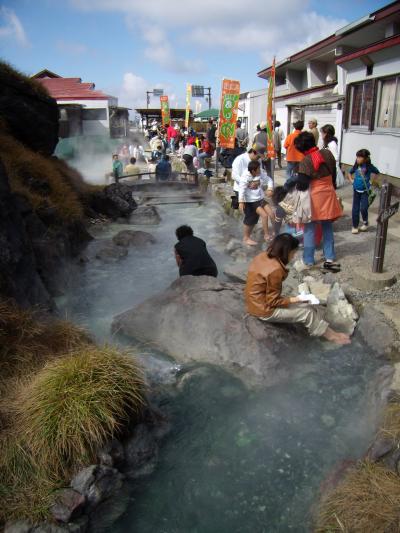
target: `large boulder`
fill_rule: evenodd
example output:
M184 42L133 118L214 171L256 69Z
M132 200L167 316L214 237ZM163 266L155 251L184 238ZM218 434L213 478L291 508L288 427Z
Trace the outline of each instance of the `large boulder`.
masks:
M159 213L156 207L152 206L139 206L132 214L130 217L130 223L136 225L158 225L161 220Z
M95 212L106 216L110 218L115 219L127 217L136 209L137 205L132 195L132 188L125 184L121 183L114 183L107 186L104 189L96 191L90 195L90 206Z
M250 384L273 383L282 378L288 365L282 364L287 356L294 357L293 346L297 342L306 340L295 327L266 324L253 317L245 316L243 296L243 285L222 282L215 278L204 276L200 277L184 276L175 281L166 291L147 300L138 306L115 317L112 326L113 331L130 338L153 343L161 350L184 362L195 361L220 365L234 373Z
M37 82L21 75L4 63L0 62L0 116L4 128L8 133L28 147L45 155L52 155L58 141L58 123L59 113L57 103Z
M149 244L154 244L156 241L153 235L149 233L142 231L126 230L122 230L115 235L112 240L118 246L126 247L135 246L143 246Z

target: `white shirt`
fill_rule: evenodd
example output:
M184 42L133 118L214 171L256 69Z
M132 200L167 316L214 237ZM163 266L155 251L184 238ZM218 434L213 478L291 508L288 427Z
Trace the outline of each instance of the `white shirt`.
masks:
M339 157L338 144L333 140L328 143L327 148L332 154L334 157L337 164L339 161Z
M195 145L186 145L183 154L186 155L190 155L193 157L197 157L197 149Z
M242 175L239 180L239 202L243 202L248 203L256 202L264 199L264 188L273 189L273 180L267 175L265 171L258 177L260 181L260 186L256 189L249 189L248 184L254 179L250 172L246 170Z
M246 152L235 158L232 164L232 178L234 181L233 190L237 192L239 191L239 181L241 176L247 171L249 162L250 162L250 155Z

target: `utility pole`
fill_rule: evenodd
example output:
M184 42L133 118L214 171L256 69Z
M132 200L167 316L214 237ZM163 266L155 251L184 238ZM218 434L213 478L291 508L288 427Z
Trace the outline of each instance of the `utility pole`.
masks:
M212 106L211 105L211 87L205 88L206 91L208 91L208 104L210 110Z

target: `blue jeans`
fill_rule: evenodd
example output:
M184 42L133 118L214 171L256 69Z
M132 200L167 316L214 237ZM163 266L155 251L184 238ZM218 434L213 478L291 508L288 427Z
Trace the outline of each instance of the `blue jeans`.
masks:
M294 181L297 173L297 171L299 164L298 162L287 162L286 175L287 178L285 184Z
M203 152L199 154L198 157L200 164L201 167L204 168L205 160L206 159L211 157L210 155L204 152Z
M367 225L368 223L368 210L369 206L368 201L368 195L366 191L361 193L354 190L353 193L352 218L352 222L353 228L358 228L360 220L360 210L361 212L362 221Z
M170 149L173 153L175 150L175 138L172 137L170 140Z
M316 222L311 222L304 225L304 246L303 259L305 264L309 265L314 264L315 242L315 228ZM331 221L321 221L323 236L323 249L325 260L335 261L335 257L334 242L333 225Z

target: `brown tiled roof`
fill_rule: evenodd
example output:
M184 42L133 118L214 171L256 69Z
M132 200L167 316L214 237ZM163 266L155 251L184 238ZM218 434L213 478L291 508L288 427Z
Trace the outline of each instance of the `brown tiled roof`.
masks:
M37 78L37 82L41 83L48 91L52 97L58 100L77 100L88 99L92 100L107 99L111 97L101 91L95 89L94 83L82 83L81 78L64 78L60 77L58 78Z

